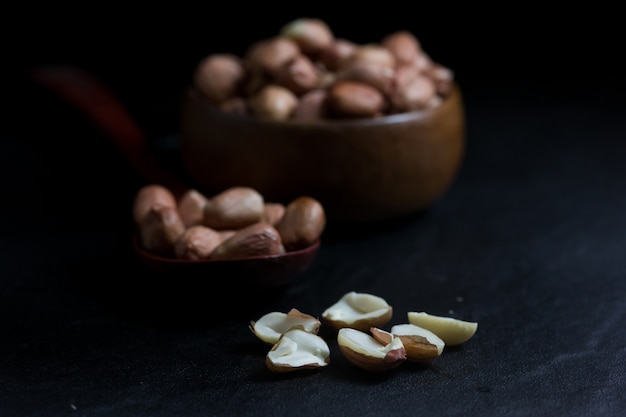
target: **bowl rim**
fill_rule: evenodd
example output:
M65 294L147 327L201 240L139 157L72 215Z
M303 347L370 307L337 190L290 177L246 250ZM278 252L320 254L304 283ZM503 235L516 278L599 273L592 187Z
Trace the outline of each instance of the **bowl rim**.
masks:
M206 108L208 114L225 121L238 122L244 121L255 126L281 126L293 128L319 128L340 126L343 127L368 127L398 124L414 121L419 121L427 118L434 117L438 114L444 112L454 101L462 99L459 85L457 81L453 81L451 90L447 96L443 97L440 103L432 108L368 118L338 119L306 120L275 120L263 119L222 111L216 107L193 85L188 86L185 96L185 101L191 98Z

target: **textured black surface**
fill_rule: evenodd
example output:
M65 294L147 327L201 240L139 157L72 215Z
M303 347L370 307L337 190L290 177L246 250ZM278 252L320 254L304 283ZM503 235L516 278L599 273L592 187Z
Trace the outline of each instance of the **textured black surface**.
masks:
M30 416L373 415L520 416L538 415L619 416L626 410L626 349L626 126L623 84L600 78L598 69L592 82L579 83L578 75L541 83L531 77L467 77L462 84L468 119L467 151L462 168L451 189L430 209L410 219L360 233L328 234L313 265L291 285L264 304L246 308L235 294L221 294L216 276L202 292L185 293L183 280L172 279L169 290L155 290L150 275L139 266L130 248L130 202L142 181L99 132L70 107L28 83L19 84L23 94L10 110L9 124L0 141L0 183L2 191L0 247L0 416ZM352 366L342 356L331 333L321 330L331 346L331 365L321 370L276 376L263 365L268 348L248 331L248 323L266 313L296 308L316 316L345 293L352 290L380 295L395 307L391 324L406 322L407 311L424 311L480 322L475 337L459 348L448 348L429 368L407 364L386 375L370 375ZM174 120L170 98L142 99L119 78L113 83L140 111L140 121L163 135L173 133L162 126L161 110Z

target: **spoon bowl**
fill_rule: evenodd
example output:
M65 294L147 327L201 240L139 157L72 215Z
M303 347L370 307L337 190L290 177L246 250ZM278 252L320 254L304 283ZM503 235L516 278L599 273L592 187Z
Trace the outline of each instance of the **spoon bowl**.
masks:
M237 259L215 260L193 260L170 258L154 254L144 249L139 242L138 236L135 232L132 237L133 248L138 258L151 272L163 276L174 275L189 280L211 281L216 285L227 286L231 283L236 287L252 290L278 288L286 285L308 268L318 252L321 243L319 239L309 246L302 249L287 252L283 254L263 256L256 256Z

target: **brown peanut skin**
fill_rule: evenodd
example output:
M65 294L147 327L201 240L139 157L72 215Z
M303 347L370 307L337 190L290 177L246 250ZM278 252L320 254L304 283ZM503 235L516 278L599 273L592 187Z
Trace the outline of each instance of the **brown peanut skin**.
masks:
M194 189L189 189L179 198L178 207L179 214L185 226L188 227L201 224L204 216L204 209L209 199L205 195Z
M395 69L393 89L395 91L406 88L406 85L414 78L421 75L421 70L415 65L402 65Z
M254 189L247 187L231 187L209 199L204 209L202 224L213 229L240 229L255 223L261 221L264 211L264 199L262 195Z
M297 106L298 102L297 96L288 88L280 85L268 84L255 94L248 99L248 106L252 114L258 118L270 120L285 120L289 119Z
M380 44L388 49L389 49L395 58L397 65L402 65L413 64L421 52L421 46L417 38L412 33L402 30L390 34L383 38Z
M365 44L367 45L358 46L352 53L349 58L345 61L344 65L353 65L356 63L372 63L389 67L394 69L397 65L396 58L390 50L383 46L378 44Z
M335 71L342 67L346 61L348 61L350 57L357 48L356 44L346 39L341 38L337 38L334 42L318 53L320 62L330 71Z
M432 79L435 85L436 92L443 97L445 97L449 95L452 89L454 77L453 71L446 67L440 64L431 64L428 68L424 70L424 73Z
M185 227L180 217L176 208L168 206L158 205L153 205L140 222L138 229L140 243L143 248L152 253L168 257L175 257L175 252L174 248L177 240L185 232Z
M425 72L429 70L435 64L432 60L428 54L423 51L418 55L413 65L417 67L421 72Z
M428 108L432 101L436 96L436 88L434 82L429 78L422 75L418 75L407 81L405 85L395 91L390 98L391 104L394 112L402 112L418 110Z
M258 41L250 46L243 59L244 67L253 73L272 76L276 74L278 70L292 60L302 52L296 42L288 38L280 36L276 36L271 38Z
M395 70L394 68L376 63L364 62L355 62L354 64L348 65L340 70L336 75L336 81L355 81L364 83L376 88L385 95L390 94L393 88L395 80Z
M217 230L217 231L221 238L221 241L223 241L233 236L237 231L238 230L232 229L225 229L221 230Z
M325 89L316 89L318 90L313 90L306 93L300 97L298 104L292 115L292 120L313 121L323 120L326 116L327 111L326 106L326 101L328 94Z
M158 184L150 184L140 188L136 194L133 203L133 219L136 225L140 224L144 216L149 212L152 207L156 205L177 208L177 203L176 198L172 192L165 187Z
M309 246L320 238L326 225L326 216L322 204L314 198L307 196L302 196L290 202L286 207L285 212L282 218L276 225L276 229L280 235L284 246L289 251L304 248Z
M279 69L275 77L275 81L279 84L286 87L298 96L317 87L320 83L320 73L311 59L304 55L299 55Z
M264 213L262 219L262 221L274 226L281 220L285 212L286 208L282 203L277 203L269 202L264 204Z
M334 116L340 118L367 118L376 116L383 111L386 105L385 97L379 90L372 86L361 82L349 81L338 81L330 88L326 102L329 111Z
M199 225L188 227L177 240L174 248L176 258L180 259L195 260L199 260L208 259L213 251L223 240L222 234L210 228Z
M311 18L301 18L291 21L280 29L280 34L296 42L303 52L312 55L316 54L333 43L334 39L334 35L329 27L323 20Z
M241 59L233 54L213 54L206 57L199 63L193 76L194 83L201 92L212 101L216 103L220 103L237 95L245 78L245 71Z
M258 256L265 256L281 254L285 252L280 235L274 227L264 222L258 222L237 231L229 238L216 247L210 257L210 259L214 260L237 259Z

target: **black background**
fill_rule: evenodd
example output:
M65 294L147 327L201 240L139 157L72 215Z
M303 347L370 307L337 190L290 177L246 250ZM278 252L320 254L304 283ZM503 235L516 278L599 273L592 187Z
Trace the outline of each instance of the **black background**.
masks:
M4 102L6 130L0 143L1 228L0 244L0 416L241 415L543 415L623 415L626 267L626 120L623 33L619 11L600 3L547 9L547 5L518 2L501 6L389 3L366 6L254 4L168 4L139 7L91 2L65 9L60 5L25 5L4 13ZM276 33L280 26L299 16L321 17L337 35L361 42L375 41L397 29L412 30L432 58L454 70L464 96L467 115L467 150L462 169L450 190L428 210L404 221L340 236L329 233L313 265L288 288L259 306L243 305L236 294L220 292L219 276L197 293L186 292L184 277L170 279L164 289L137 263L129 243L131 198L144 181L114 149L105 135L68 104L27 80L28 71L41 65L68 64L84 68L102 80L121 100L151 140L177 133L179 100L195 65L205 54L222 51L242 53L252 41ZM279 376L269 373L262 362L267 349L247 330L247 323L269 311L285 311L293 307L315 315L352 289L384 296L395 308L393 324L403 322L405 311L422 310L480 322L476 337L460 348L450 348L430 367L404 366L394 373L378 376L366 374L346 363L330 336L331 366L318 372Z

